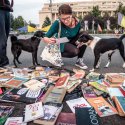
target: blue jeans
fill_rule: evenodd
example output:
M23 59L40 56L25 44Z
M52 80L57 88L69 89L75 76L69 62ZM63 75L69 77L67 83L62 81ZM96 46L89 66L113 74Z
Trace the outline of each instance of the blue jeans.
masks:
M8 60L6 53L7 44L7 40L9 35L10 27L10 12L9 11L1 10L0 11L0 65L2 60L3 63L3 60Z

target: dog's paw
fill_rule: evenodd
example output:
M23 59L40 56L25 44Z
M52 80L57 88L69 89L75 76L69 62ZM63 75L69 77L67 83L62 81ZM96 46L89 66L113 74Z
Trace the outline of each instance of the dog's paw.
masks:
M88 71L93 72L94 72L95 69L94 68Z

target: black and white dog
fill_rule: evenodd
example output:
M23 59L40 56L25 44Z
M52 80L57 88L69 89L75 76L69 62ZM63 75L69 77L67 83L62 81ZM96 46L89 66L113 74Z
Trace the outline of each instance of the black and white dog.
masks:
M117 50L119 50L120 54L124 61L123 68L125 68L125 62L124 47L122 40L125 38L125 34L124 34L119 38L108 38L110 39L95 37L90 36L92 35L86 34L82 34L79 38L77 42L78 46L78 47L84 45L89 46L92 50L94 53L95 58L94 65L94 69L90 70L93 71L94 71L95 68L99 68L100 64L100 58L101 54L102 54L109 51L110 53L108 55L108 62L106 66L104 67L108 67L111 61L111 57L113 53Z

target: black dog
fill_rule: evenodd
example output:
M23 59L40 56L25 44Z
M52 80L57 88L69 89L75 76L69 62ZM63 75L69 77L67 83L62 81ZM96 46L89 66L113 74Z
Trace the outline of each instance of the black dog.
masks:
M124 61L123 68L125 68L125 61L124 50L124 46L122 41L125 37L125 34L124 34L119 38L112 38L106 39L97 37L93 37L90 35L86 34L82 34L79 38L77 42L78 42L80 46L83 45L89 46L92 50L94 53L95 58L94 65L94 69L90 71L94 71L95 68L99 68L100 64L100 61L99 61L101 54L106 53L104 52L110 51L110 53L108 55L108 62L106 66L107 67L108 67L111 61L111 57L112 55L115 51L116 50L118 49L120 53L120 54Z
M28 39L18 39L16 36L12 35L11 38L11 44L12 42L11 50L14 57L13 61L15 66L16 68L17 66L16 61L20 64L22 63L19 61L19 57L22 51L22 50L32 53L32 57L33 65L34 66L36 65L34 64L39 65L37 59L37 53L39 44L41 40L41 37L45 36L43 35L45 34L41 31L36 31L33 36L34 37L32 37Z

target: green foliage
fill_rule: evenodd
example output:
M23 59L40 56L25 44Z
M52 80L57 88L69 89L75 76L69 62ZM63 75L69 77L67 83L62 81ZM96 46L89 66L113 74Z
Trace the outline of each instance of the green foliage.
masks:
M46 17L44 23L43 22L42 28L46 27L47 26L51 25L51 21L49 17Z
M118 11L119 12L121 12L124 16L125 14L125 5L124 7L122 3L120 3L116 11L116 15Z
M93 6L93 10L90 12L93 17L97 17L101 16L101 11L99 10L99 6Z
M11 18L10 16L11 22L11 28L15 29L13 30L17 30L17 29L27 25L27 23L23 18L22 16L17 16L19 17L15 18L14 17L11 13Z

